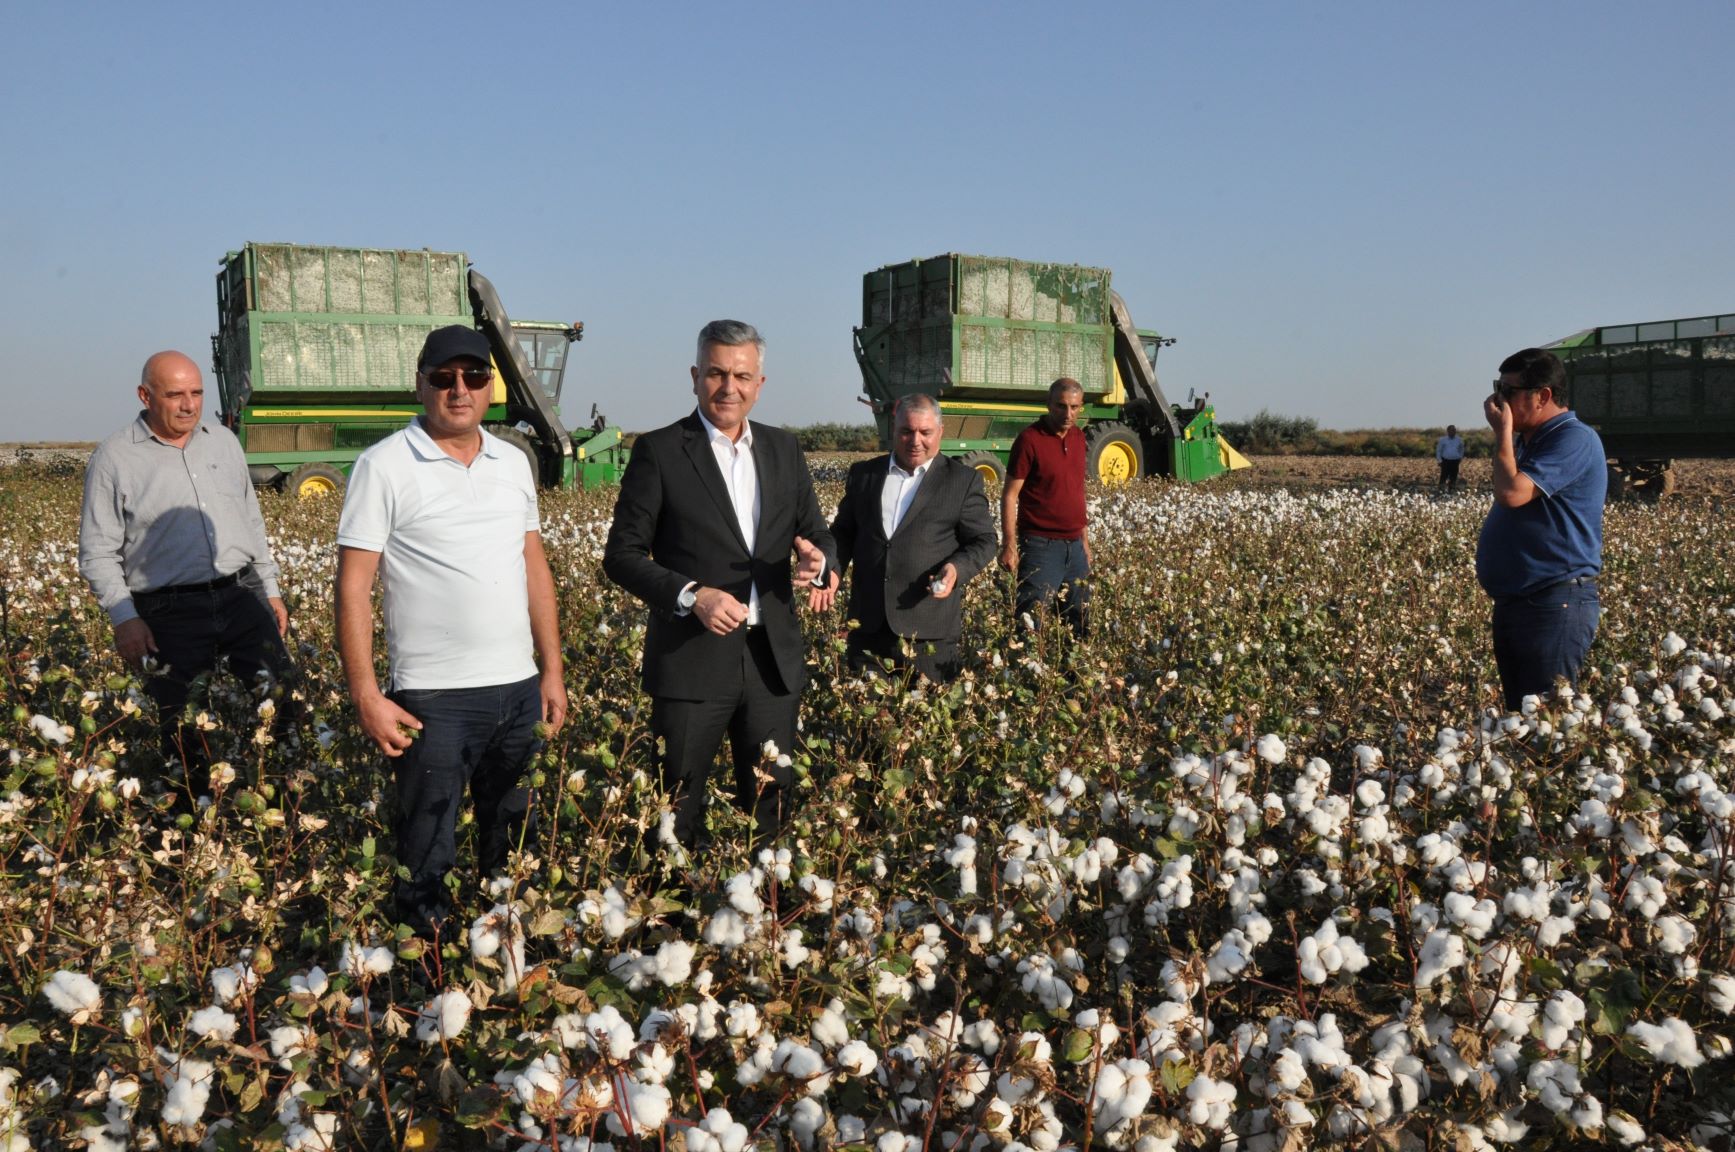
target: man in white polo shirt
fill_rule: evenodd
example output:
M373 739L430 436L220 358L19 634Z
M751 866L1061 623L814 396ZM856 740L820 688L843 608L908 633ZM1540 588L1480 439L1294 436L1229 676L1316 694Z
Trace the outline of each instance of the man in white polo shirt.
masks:
M337 620L341 660L362 729L397 766L396 856L410 874L396 889L397 916L426 938L445 935L452 904L444 880L456 861L455 823L466 785L475 804L479 871L484 875L503 866L529 814L530 795L519 781L541 745L537 723L549 734L564 722L566 703L552 575L542 546L534 481L523 452L481 429L493 383L488 340L475 329L454 325L431 332L419 358L415 387L424 415L360 455L350 476L338 533ZM391 691L382 692L374 673L371 592L377 574L382 581Z

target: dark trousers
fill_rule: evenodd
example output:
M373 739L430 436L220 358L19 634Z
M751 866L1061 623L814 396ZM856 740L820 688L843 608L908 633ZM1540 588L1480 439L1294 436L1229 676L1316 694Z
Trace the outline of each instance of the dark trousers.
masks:
M1599 591L1595 577L1586 577L1549 586L1524 596L1496 599L1492 619L1493 646L1507 710L1518 711L1525 695L1549 696L1559 678L1574 684L1596 634L1600 612Z
M913 649L913 656L905 657L903 649L905 639L892 631L856 629L849 633L846 654L850 666L859 670L884 671L888 662L894 670L912 666L922 677L936 683L948 683L960 673L959 644L957 639L914 638L908 642Z
M735 779L734 799L738 808L752 814L757 826L755 836L762 841L774 837L787 813L791 771L765 759L761 751L765 741L774 741L780 755L793 755L800 695L785 688L763 627L748 630L739 673L732 684L717 685L724 694L703 701L661 697L653 698L651 721L653 734L662 749L658 764L663 787L672 794L675 838L684 846L694 847L704 826L707 780L723 736L729 736ZM657 834L654 828L647 843L654 855L657 848ZM772 779L760 781L759 773L767 773Z
M1087 631L1090 593L1088 578L1089 569L1082 539L1061 540L1021 533L1019 538L1017 611L1021 614L1058 602L1058 611L1076 636L1083 637Z
M410 874L396 889L397 917L425 936L441 927L452 910L445 879L456 863L456 818L467 786L474 802L478 873L483 876L504 867L529 819L531 795L519 782L542 745L533 730L542 717L538 675L516 683L495 686L449 689L403 689L389 693L392 700L424 724L419 734L397 761L396 857Z
M1461 459L1440 459L1439 464L1439 487L1455 490L1458 485Z
M185 766L188 790L194 798L209 791L209 756L199 731L181 722L195 680L210 673L224 657L234 675L251 687L262 669L283 680L292 674L292 666L272 610L260 592L243 581L216 590L144 592L133 595L134 608L150 628L157 648L155 658L163 671L148 678L144 687L158 706L160 737L165 757L179 757Z

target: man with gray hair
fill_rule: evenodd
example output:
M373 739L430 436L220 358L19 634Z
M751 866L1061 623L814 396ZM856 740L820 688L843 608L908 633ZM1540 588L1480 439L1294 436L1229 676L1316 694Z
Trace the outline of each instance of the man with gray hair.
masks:
M638 437L621 485L602 565L609 578L642 601L649 610L642 669L642 685L652 700L651 728L660 748L658 768L674 803L673 836L687 848L697 844L703 826L707 776L724 734L728 735L735 768L735 803L754 817L757 835L769 840L786 819L799 700L806 679L801 628L794 609L794 584L821 586L835 553L799 443L788 431L747 420L763 386L763 339L751 325L723 319L701 329L691 376L698 409L688 417ZM782 757L766 755L769 742Z
M993 560L996 540L993 517L977 470L939 453L943 424L937 402L925 393L901 397L893 413L892 453L852 465L832 528L838 551L838 571L832 574L827 588L810 593L810 607L829 609L842 571L854 564L847 615L858 625L849 634L848 657L855 666L910 664L929 681L946 682L958 675L963 586Z
M263 670L280 678L290 673L290 659L282 638L288 627L288 613L278 589L278 575L242 448L230 430L202 422L204 388L199 368L185 354L164 350L146 360L137 394L143 408L127 427L106 439L93 453L86 472L79 544L79 569L113 624L117 654L135 668L154 658L158 671L144 685L157 705L164 754L183 760L188 801L208 791L208 758L196 733L179 724L194 681L226 658L235 673L249 683Z

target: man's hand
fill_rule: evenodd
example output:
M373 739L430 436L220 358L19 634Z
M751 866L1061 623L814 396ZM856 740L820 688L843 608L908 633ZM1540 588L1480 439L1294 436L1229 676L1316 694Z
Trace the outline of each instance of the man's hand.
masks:
M566 717L567 697L562 668L555 661L555 667L544 669L540 678L541 718L547 729L547 737L551 737L560 730Z
M358 717L363 732L376 743L384 755L391 758L399 757L411 745L412 737L402 729L421 730L423 724L376 689L370 694L356 697Z
M697 590L695 602L692 612L709 631L720 636L728 635L745 622L748 616L748 607L732 595L720 589L704 587Z
M829 576L827 587L811 589L808 594L808 607L813 613L830 611L835 602L836 594L840 582L838 574L834 571Z
M794 538L794 548L799 561L793 577L793 583L811 585L823 572L825 565L825 557L823 551L799 535Z
M1010 572L1017 573L1019 559L1016 542L1009 537L1004 544L999 554L998 560L1001 567Z
M268 597L268 602L276 620L280 635L287 636L289 624L289 615L285 604L281 597Z
M142 618L136 617L114 627L116 651L127 664L138 667L147 653L154 653L158 651L151 629Z
M1510 444L1513 437L1513 421L1511 407L1497 391L1484 400L1484 415L1495 436L1496 444Z
M934 599L943 600L949 598L956 586L957 580L957 572L954 564L947 562L931 581L930 592Z

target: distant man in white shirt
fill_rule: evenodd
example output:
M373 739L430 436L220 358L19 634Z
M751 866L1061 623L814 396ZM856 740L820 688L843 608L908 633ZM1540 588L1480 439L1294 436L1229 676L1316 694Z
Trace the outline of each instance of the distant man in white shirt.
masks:
M444 879L456 862L455 820L467 786L475 805L478 871L484 876L503 867L527 824L531 795L519 783L545 737L561 727L567 709L552 576L540 538L536 489L525 455L481 428L493 383L488 340L475 329L452 325L430 333L419 359L415 390L424 415L363 453L352 470L338 532L337 618L340 655L361 728L397 766L396 857L410 874L396 889L397 916L426 939L450 938L451 901ZM382 582L391 689L382 692L374 671L371 593L377 574Z
M938 405L930 395L913 394L900 399L893 415L893 452L850 467L844 495L831 527L838 551L838 573L854 565L847 615L856 623L849 636L848 659L857 666L912 664L918 673L935 682L946 682L958 675L962 616L962 588L994 558L996 539L993 519L979 472L939 453L943 423ZM839 581L834 572L826 589L809 593L812 608L829 609Z
M1439 467L1439 477L1438 486L1441 491L1455 492L1459 485L1459 471L1465 452L1465 445L1455 425L1449 425L1445 435L1436 440L1436 457Z

